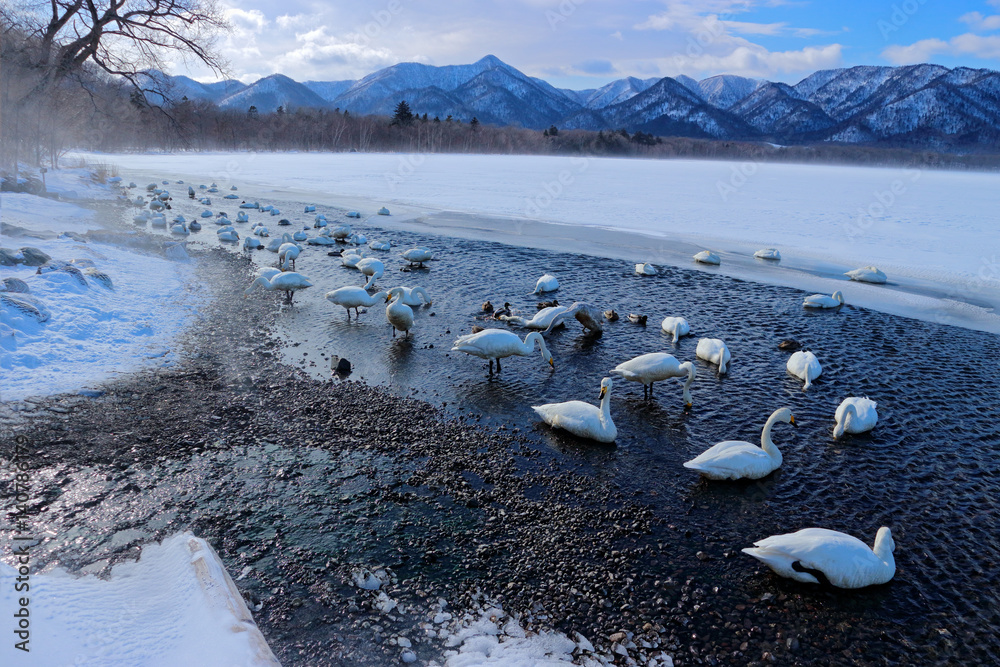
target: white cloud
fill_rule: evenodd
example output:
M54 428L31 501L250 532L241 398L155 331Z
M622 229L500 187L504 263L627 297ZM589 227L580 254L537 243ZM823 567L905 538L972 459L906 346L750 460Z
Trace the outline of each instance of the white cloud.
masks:
M921 40L909 45L892 45L883 50L882 55L888 62L897 65L926 63L932 60L934 56L940 54L958 56L971 56L984 59L1000 59L1000 35L984 36L971 33L966 33L952 38L946 41L937 38Z
M777 23L765 24L748 22L728 21L720 22L728 29L733 32L738 34L757 35L764 35L771 36L780 34L787 31L788 23Z
M974 11L966 14L960 17L959 21L963 22L969 25L972 30L981 32L992 31L1000 29L1000 15L985 16L978 12Z

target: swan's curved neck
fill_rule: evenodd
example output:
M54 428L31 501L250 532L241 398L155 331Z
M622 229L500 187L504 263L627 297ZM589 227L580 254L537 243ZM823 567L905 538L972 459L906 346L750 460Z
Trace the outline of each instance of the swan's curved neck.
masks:
M606 422L611 419L610 414L610 389L605 392L604 396L601 401L601 421Z
M692 403L692 401L689 389L695 378L695 370L694 365L689 362L685 362L688 371L688 375L683 387L683 398L686 404Z
M838 422L835 428L835 437L838 437L844 434L849 418L853 415L855 421L858 417L857 408L853 403L848 403L842 415L842 419Z
M777 416L773 415L766 422L761 435L761 445L763 450L772 458L776 458L781 459L781 454L771 439L771 430L774 424L777 420Z
M531 354L535 348L535 344L537 343L544 357L548 352L544 339L540 333L536 332L531 332L526 336L522 345L524 354L527 355Z

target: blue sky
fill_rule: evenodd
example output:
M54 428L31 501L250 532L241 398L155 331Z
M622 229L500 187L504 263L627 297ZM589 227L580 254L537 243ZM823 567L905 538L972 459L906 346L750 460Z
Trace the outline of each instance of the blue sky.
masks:
M485 0L457 3L452 0L355 0L335 3L316 0L224 0L223 5L235 30L219 40L218 47L230 63L230 75L247 82L278 72L299 80L354 80L385 66L408 61L439 65L471 63L489 53L530 74L564 88L594 88L626 75L647 78L684 74L699 79L725 72L794 83L815 70L857 65L896 65L922 62L1000 69L1000 0L958 1L930 0ZM205 81L216 78L199 68L175 62L171 69Z

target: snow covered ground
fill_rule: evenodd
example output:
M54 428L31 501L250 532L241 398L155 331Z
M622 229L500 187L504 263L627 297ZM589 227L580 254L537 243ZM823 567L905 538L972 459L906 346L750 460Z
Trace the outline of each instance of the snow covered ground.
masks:
M77 261L82 272L57 271L39 274L33 265L0 266L0 279L17 278L27 283L28 293L0 290L0 401L6 402L91 388L122 373L175 363L174 341L193 322L203 298L191 283L193 266L170 261L160 256L134 251L106 243L84 242L72 235L103 228L92 211L79 206L32 195L4 193L0 213L3 224L27 230L32 236L13 235L9 228L0 238L0 246L16 252L23 247L35 247L56 261ZM81 178L85 169L56 176L58 186L79 193L98 193L98 197L114 196L109 188L89 185ZM87 273L88 269L110 277L110 285Z
M378 218L380 226L422 222L422 230L687 267L827 293L842 289L849 304L1000 333L1000 236L995 233L996 192L1000 191L1000 174L990 173L709 161L474 155L259 153L192 153L92 156L118 165L126 177L139 181L168 178L239 185L241 194L267 201L306 201L371 211L384 204L392 208L393 218ZM874 264L890 276L888 286L846 283L845 271ZM722 266L715 269L692 264L691 255L706 247L722 255ZM781 264L753 259L753 251L769 246L781 250Z
M261 666L278 664L217 554L205 541L183 532L165 540L162 544L144 546L139 561L117 564L107 581L94 576L74 577L60 570L29 575L30 592L15 592L15 581L19 575L15 568L0 562L0 615L9 620L26 607L28 619L27 637L7 638L0 647L0 663L9 667L20 665L81 665L134 667L138 666L219 665ZM16 648L15 643L28 639L28 653Z

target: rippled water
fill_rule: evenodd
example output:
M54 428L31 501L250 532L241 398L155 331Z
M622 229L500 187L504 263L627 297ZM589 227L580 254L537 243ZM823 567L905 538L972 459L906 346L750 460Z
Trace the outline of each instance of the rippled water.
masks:
M736 603L772 590L810 593L810 588L777 580L748 556L722 557L767 535L814 525L846 531L870 542L881 524L893 527L898 574L890 585L848 594L818 595L814 621L888 619L911 645L957 641L975 658L1000 653L1000 595L996 586L1000 552L1000 391L996 388L1000 340L994 336L846 306L837 312L812 312L801 308L802 291L741 281L702 271L663 267L657 277L634 276L631 263L376 228L376 218L356 227L373 239L392 239L393 251L372 254L387 263L380 289L400 284L425 286L435 303L418 309L410 338L393 338L380 306L348 323L344 310L323 300L325 291L364 280L321 247L306 247L296 267L314 282L279 318L288 360L327 378L331 354L350 359L357 378L479 418L486 424L516 427L561 463L636 495L679 531L670 534L683 552L705 550L713 559L702 564L692 558L649 566L668 574L709 568ZM301 501L281 496L284 481L272 474L291 453L277 448L220 453L198 463L213 470L194 470L190 461L170 463L188 494L182 499L136 494L144 507L164 507L166 512L107 517L121 531L145 529L150 521L168 521L179 506L187 505L186 517L233 514L230 494L273 504L290 525L310 531L331 502L319 481L334 475L354 516L379 521L377 510L354 498L374 476L396 474L390 461L361 475L330 453L312 452L293 493L309 495L315 517L301 516ZM482 301L508 302L531 316L538 298L529 294L538 276L547 272L558 276L562 289L544 297L568 305L577 299L620 312L622 320L608 324L602 337L586 336L576 321L546 337L557 367L553 372L538 356L507 359L502 373L490 378L484 361L449 351L452 341L478 323ZM684 411L679 379L657 385L655 401L642 401L642 386L622 381L615 384L610 409L620 432L615 446L597 446L540 426L530 405L579 398L596 404L600 380L617 363L650 351L666 351L697 366L692 410ZM793 408L799 428L779 424L772 434L785 459L780 471L757 483L707 483L680 464L725 438L757 441L768 414L782 405ZM879 403L880 422L871 434L832 440L833 414L841 399L851 395L871 397ZM807 393L785 370L787 355L776 347L783 338L796 338L819 356L824 372ZM693 355L699 336L724 338L734 355L726 377ZM417 244L434 248L437 259L422 270L404 271L399 251ZM667 315L685 315L694 334L674 345L658 324ZM630 312L649 315L648 327L635 326L624 317ZM268 217L272 232L298 228L313 217L299 214L294 228L280 228ZM247 529L247 548L269 525ZM113 478L86 491L91 495L116 486ZM276 261L270 252L255 253L261 263ZM199 236L213 238L211 224Z

